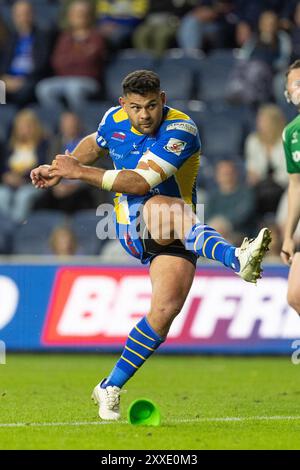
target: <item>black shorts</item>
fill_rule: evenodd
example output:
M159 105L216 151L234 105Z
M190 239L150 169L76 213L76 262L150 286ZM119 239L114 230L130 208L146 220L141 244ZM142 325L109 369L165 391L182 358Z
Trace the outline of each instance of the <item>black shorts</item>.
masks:
M175 240L167 245L161 245L156 242L152 237L146 226L145 222L143 218L141 218L141 239L144 251L144 257L150 258L150 264L153 260L153 259L160 255L165 255L174 256L186 259L192 263L196 268L197 260L199 256L194 254L192 251L186 250L186 249L180 239Z

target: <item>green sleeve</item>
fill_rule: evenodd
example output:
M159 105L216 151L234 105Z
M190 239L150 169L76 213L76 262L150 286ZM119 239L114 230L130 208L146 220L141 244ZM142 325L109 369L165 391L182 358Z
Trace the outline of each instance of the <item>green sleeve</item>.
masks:
M300 142L296 145L295 143L293 146L293 150L292 152L291 143L292 138L291 131L287 128L285 128L283 132L283 145L285 154L287 170L288 173L300 173L300 167L298 162L300 162Z

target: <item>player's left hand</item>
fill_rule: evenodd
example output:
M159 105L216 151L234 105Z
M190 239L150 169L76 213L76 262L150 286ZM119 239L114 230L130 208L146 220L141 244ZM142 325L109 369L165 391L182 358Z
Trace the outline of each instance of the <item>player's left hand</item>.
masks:
M49 170L49 177L59 177L69 179L80 179L81 169L81 165L79 161L68 153L64 155L57 155L53 161L51 166Z

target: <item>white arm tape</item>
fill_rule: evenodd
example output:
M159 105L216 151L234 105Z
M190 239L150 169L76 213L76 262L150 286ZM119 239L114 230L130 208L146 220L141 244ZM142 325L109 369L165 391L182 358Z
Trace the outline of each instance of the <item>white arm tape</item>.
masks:
M167 162L161 158L149 151L140 159L140 162L144 162L148 164L148 160L155 162L163 171L168 178L174 174L178 170L175 166ZM138 174L144 178L151 188L155 187L163 181L161 174L149 167L149 170L139 169L123 169ZM102 189L104 190L111 191L113 185L118 175L122 170L107 170L104 174L102 182Z
M161 183L162 179L160 174L150 168L147 170L140 169L126 170L127 171L131 171L143 177L147 182L151 188ZM102 182L102 189L107 191L111 191L114 183L118 175L122 170L107 170L104 174Z
M166 176L166 179L176 173L177 169L175 166L156 155L150 151L147 151L138 162L145 162L148 166L148 161L153 161L157 166L161 168ZM135 169L134 171L140 174L147 181L151 188L155 187L163 181L160 173L154 171L150 166L148 170Z
M148 164L148 160L154 161L164 172L167 176L168 177L172 176L177 170L177 168L173 165L150 151L147 151L142 157L139 161L140 162L144 162Z
M102 185L102 189L107 191L111 191L113 185L118 175L122 170L106 170L103 176Z

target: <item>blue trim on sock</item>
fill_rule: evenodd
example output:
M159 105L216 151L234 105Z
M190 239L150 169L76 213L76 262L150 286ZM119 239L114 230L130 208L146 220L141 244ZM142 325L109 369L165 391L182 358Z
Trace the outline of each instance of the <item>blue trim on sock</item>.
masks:
M240 269L240 264L238 259L235 254L235 247L228 246L224 253L223 262L223 263L226 267L230 267L232 269L236 272L238 272Z
M128 374L119 368L116 365L109 376L104 382L100 384L101 388L105 388L109 386L116 386L120 388L122 387L124 383L128 380Z

